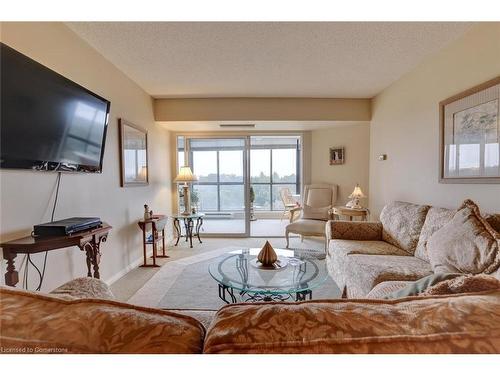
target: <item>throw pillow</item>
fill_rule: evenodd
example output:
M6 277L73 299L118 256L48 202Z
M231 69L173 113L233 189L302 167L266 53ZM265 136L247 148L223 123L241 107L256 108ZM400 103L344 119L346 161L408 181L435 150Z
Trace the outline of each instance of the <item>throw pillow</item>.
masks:
M412 255L414 254L425 219L430 206L424 205L418 205L410 203L397 201L389 204L384 207L380 215L380 220L383 226L382 237L384 241L402 249Z
M327 220L329 219L329 211L331 208L331 206L329 206L317 208L304 204L302 218L305 219Z
M442 281L427 289L421 295L443 295L448 294L469 293L500 289L500 280L499 280L492 276L480 274L481 275L462 275L458 277Z
M395 299L402 298L410 296L416 296L423 292L428 288L445 280L449 280L461 276L461 274L455 273L436 273L424 277L416 281L405 287L394 292L388 294L383 297L385 299Z
M438 230L451 220L456 212L456 210L449 209L436 207L431 207L428 212L426 216L425 221L421 230L418 242L415 253L415 257L429 262L429 258L427 250L427 243L430 237Z
M487 214L485 215L484 216L485 220L487 221L496 232L500 232L500 214Z
M470 200L466 200L450 221L430 237L427 244L427 248L431 265L435 273L455 272L468 274L491 273L498 269L500 264L500 234L493 229L481 215L478 206Z

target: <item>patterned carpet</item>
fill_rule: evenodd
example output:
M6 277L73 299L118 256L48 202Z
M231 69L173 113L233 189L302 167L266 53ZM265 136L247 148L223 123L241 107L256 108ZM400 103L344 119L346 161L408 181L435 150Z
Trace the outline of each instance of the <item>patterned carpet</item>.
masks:
M153 307L176 309L217 309L226 304L218 296L218 283L209 275L208 266L218 257L239 247L227 247L173 261L167 263L127 301L130 303ZM340 298L340 290L329 276L324 283L313 291L313 299ZM302 249L298 251L309 253L325 262L323 251L309 251Z

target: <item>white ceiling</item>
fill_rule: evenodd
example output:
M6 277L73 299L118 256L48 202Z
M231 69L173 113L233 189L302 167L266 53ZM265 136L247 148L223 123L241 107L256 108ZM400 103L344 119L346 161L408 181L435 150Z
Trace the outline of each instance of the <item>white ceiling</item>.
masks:
M189 22L69 22L68 26L151 95L157 97L308 97L369 98L374 96L414 67L427 56L435 53L460 36L471 27L471 23L425 22L394 23L382 22L323 22L319 23L273 22L211 22L207 23Z

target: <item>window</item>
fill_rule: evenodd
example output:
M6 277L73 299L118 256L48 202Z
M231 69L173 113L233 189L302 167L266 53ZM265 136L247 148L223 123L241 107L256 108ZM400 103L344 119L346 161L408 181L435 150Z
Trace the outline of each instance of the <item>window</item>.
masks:
M250 163L251 175L251 183L270 183L271 175L271 149L252 149L250 152L250 157L251 165Z
M190 165L194 173L198 178L191 190L191 201L201 212L232 212L245 210L245 160L246 142L244 138L219 138L187 138L180 135L177 139L177 162L179 168L186 164ZM280 191L286 187L293 194L299 194L301 190L300 181L300 136L251 136L246 138L249 142L249 180L254 196L253 206L256 211L279 211L283 209ZM180 207L184 200L180 199L179 203Z
M255 195L254 204L254 210L283 210L283 206L280 194L281 189L288 188L292 194L300 194L300 156L300 138L287 136L281 137L274 136L264 137L251 136L250 164L250 181Z
M195 193L195 200L199 210L205 212L240 211L245 211L244 168L244 157L245 143L244 139L189 139L189 152L193 173L198 177L198 181L192 186Z

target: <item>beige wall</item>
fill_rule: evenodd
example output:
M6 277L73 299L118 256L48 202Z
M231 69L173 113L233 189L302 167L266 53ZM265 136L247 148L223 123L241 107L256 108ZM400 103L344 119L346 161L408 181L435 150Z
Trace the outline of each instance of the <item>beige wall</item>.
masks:
M285 121L293 120L298 121L369 121L371 114L371 99L308 98L193 98L186 99L156 99L154 104L155 110L155 120L160 121Z
M483 210L500 212L500 184L438 184L439 131L438 120L438 103L451 96L500 75L500 23L492 23L479 25L436 55L422 62L418 67L385 90L375 98L372 107L370 171L370 202L373 213L377 215L385 204L394 200L402 200L448 207L456 207L466 198L470 198L478 202ZM377 156L384 153L388 155L387 161L378 161Z
M111 112L102 174L85 175L81 174L63 174L56 218L75 216L99 216L114 227L107 242L104 246L101 267L101 278L108 280L115 278L141 258L142 250L141 236L136 223L143 213L143 204L148 203L155 212L167 213L171 210L169 159L169 132L155 125L151 97L61 23L2 23L1 28L1 41L111 101ZM0 233L3 241L21 235L29 234L34 224L49 220L56 177L55 173L1 170L0 174L1 184L1 221ZM117 120L121 117L148 129L149 139L150 185L146 187L121 188L119 174L118 129ZM66 281L86 274L84 254L76 248L49 252L45 282L42 290L49 290ZM30 269L31 287L37 283L36 271ZM5 264L2 263L1 283L4 283ZM40 265L43 256L35 256L34 261ZM23 259L19 255L18 263Z
M325 182L339 185L337 205L345 205L356 184L359 183L363 192L368 196L370 132L370 126L367 121L358 123L334 127L330 129L315 130L311 132L311 182L316 183ZM329 165L329 147L342 146L345 148L345 163L341 165ZM369 200L363 199L362 205L367 206Z

